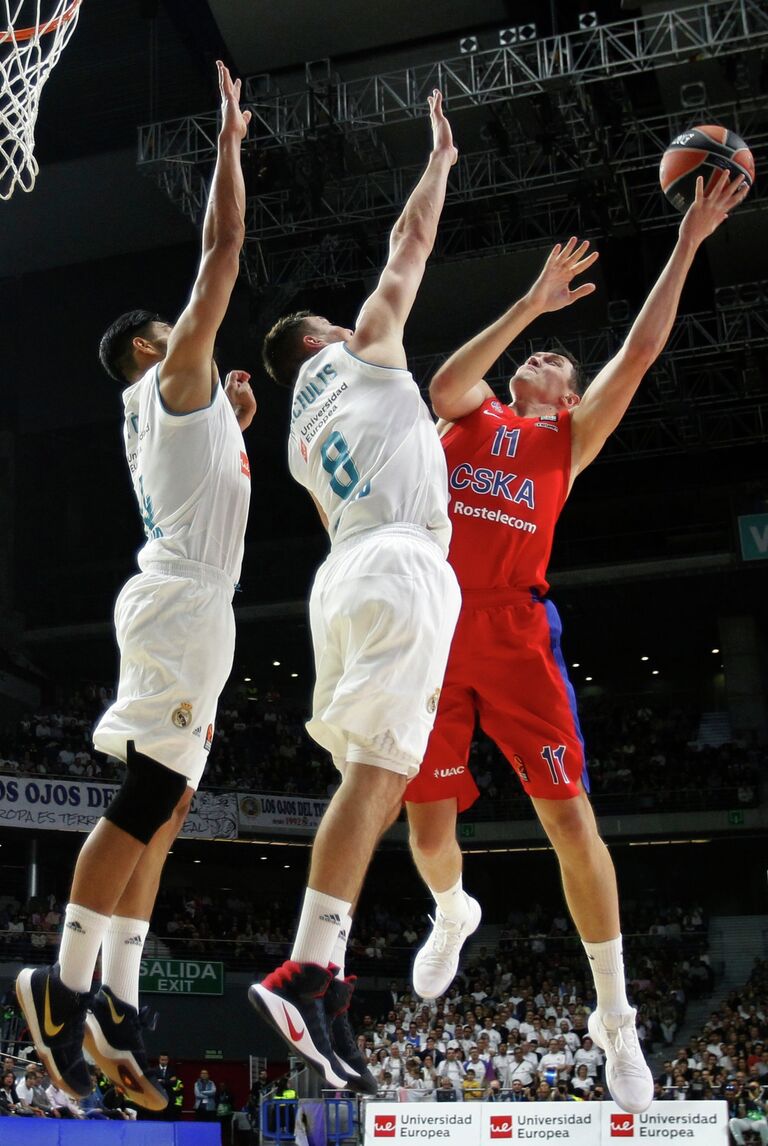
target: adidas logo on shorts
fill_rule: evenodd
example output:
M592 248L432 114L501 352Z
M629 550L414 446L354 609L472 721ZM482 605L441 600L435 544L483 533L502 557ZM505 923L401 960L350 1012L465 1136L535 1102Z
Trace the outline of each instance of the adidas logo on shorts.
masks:
M128 938L124 940L124 945L143 946L143 941L140 935L137 934Z
M341 919L339 915L335 913L328 913L319 916L320 921L326 922L340 926L341 922Z
M85 934L85 930L77 920L72 920L66 924L67 929L71 930L79 934Z

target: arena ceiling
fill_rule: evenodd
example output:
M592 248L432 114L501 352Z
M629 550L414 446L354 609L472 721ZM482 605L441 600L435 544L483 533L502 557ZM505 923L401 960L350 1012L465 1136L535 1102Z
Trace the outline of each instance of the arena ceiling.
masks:
M0 311L4 316L10 416L18 431L16 521L31 519L42 501L50 507L45 528L58 562L41 566L36 535L20 528L15 542L19 604L34 625L55 624L63 610L75 621L107 621L111 594L129 570L139 534L116 433L117 397L103 382L93 350L106 323L127 306L150 305L171 313L188 291L197 255L199 229L137 164L138 126L212 111L217 103L213 62L221 55L238 74L262 77L258 84L290 94L306 88L305 63L328 60L332 76L347 80L458 56L460 40L476 35L481 50L499 44L499 31L534 22L541 34L572 31L581 13L594 11L606 23L683 5L674 0L640 4L625 0L401 0L363 5L353 0L129 0L83 0L79 27L43 93L37 132L41 171L34 192L0 204ZM471 232L478 244L472 256L432 263L406 334L413 355L439 354L493 315L530 282L555 231L503 251L492 246L501 207L519 205L522 220L537 214L537 198L512 190L476 203L471 198L446 209L447 224ZM254 578L248 604L302 594L323 543L304 495L290 485L285 471L281 396L262 386L259 422L250 433L260 463L254 467ZM650 400L643 417L672 429L653 455L655 509L670 537L691 525L663 494L665 482L711 491L714 472L735 485L749 479L756 500L766 497L758 463L723 459L727 443L737 448L747 370L753 397L766 394L766 350L757 365L741 356L727 375L734 397L713 464L704 457L714 438L686 437L699 399L674 377L644 387ZM623 115L644 119L679 113L683 86L700 84L709 106L738 101L768 117L768 50L744 52L740 70L730 60L684 55L666 70L648 69L596 94L588 106L600 132L622 101L611 145L621 144ZM594 295L550 326L564 342L584 331L620 334L607 304L619 302L634 313L672 245L677 218L671 211L661 227L647 231L621 216L613 200L592 232L601 250ZM717 289L767 279L768 200L758 195L701 252L683 300L683 311L712 313ZM460 150L503 153L509 141L558 150L567 140L546 120L553 102L548 96L451 111ZM582 495L583 517L563 522L563 539L607 535L648 480L638 460L609 482L599 473ZM242 282L222 332L230 365L258 370L256 345L263 295L256 300ZM362 274L357 280L275 295L275 305L322 305L347 324L372 280ZM422 162L427 139L424 119L387 125L377 139L396 166ZM561 183L562 196L593 206L598 200L595 181ZM719 347L710 355L704 401L732 392L718 381ZM695 525L709 528L716 512L702 492ZM346 158L355 172L367 157L355 148ZM91 544L93 520L100 521L99 546ZM655 178L656 155L646 159L648 179ZM291 556L292 580L285 582L286 552ZM758 167L759 191L766 183L766 171ZM718 509L718 529L731 528ZM44 389L29 385L29 379L44 379ZM552 91L555 105L568 87ZM578 148L568 159L578 169Z

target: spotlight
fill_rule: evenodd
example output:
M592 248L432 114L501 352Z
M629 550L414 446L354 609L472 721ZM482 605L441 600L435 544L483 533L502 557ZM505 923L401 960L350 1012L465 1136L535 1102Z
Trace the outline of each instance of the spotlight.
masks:
M703 107L707 101L707 97L706 88L703 82L699 81L681 85L680 90L680 94L681 106L685 109L691 109Z
M278 660L274 660L272 663L273 667L279 667L282 663Z
M585 679L585 681L590 682L594 679L593 678L592 676L586 676Z
M459 49L461 54L471 54L479 50L479 44L477 36L471 35L462 38L459 42Z
M578 26L579 30L586 31L596 29L599 25L598 15L596 11L587 11L579 14L578 19Z
M518 38L520 42L525 42L535 40L538 34L536 25L533 23L526 23L518 27Z
M649 658L648 656L641 656L641 661L646 662L650 659Z
M291 676L291 678L298 678L299 673L294 672L290 674Z
M331 62L330 58L321 58L323 59L308 61L305 62L305 79L308 87L329 86L331 82Z
M717 654L720 652L719 648L714 648L711 650L712 654Z
M498 36L499 46L504 47L517 43L518 37L518 27L508 27L510 28L499 29Z
M574 668L579 668L580 666L580 662L574 662L571 667Z
M652 670L652 675L659 675L659 670Z

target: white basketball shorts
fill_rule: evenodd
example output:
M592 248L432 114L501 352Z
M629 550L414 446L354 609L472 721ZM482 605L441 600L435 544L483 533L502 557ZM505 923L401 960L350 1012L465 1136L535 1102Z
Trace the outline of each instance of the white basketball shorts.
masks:
M119 594L115 608L115 626L120 655L120 673L116 700L97 724L92 738L96 749L125 761L128 741L133 740L137 751L185 776L190 787L196 789L204 771L214 731L218 699L231 671L234 652L235 630L231 601L234 589L231 580L220 570L194 562L150 563L145 570L128 581Z
M330 752L341 771L349 760L376 764L411 778L418 772L433 725L450 646L460 607L460 593L456 577L437 542L421 527L399 524L383 526L355 535L335 548L317 572L310 598L310 617L316 669L312 719L306 725L311 736Z

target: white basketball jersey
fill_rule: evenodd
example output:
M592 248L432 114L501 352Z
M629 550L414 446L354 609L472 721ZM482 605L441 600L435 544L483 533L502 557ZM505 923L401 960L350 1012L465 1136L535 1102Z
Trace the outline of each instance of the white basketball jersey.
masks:
M434 424L409 371L370 364L352 354L342 342L330 344L302 365L293 393L288 461L293 476L313 494L327 515L332 545L364 530L392 523L411 523L429 529L447 554L451 531L447 510L448 494L445 457Z
M147 539L139 554L139 568L144 568L147 562L179 559L203 563L225 572L236 585L240 575L250 495L250 470L243 439L234 411L220 384L216 385L210 406L188 414L172 414L163 404L159 390L158 367L153 368L123 393L125 412L124 437L127 460Z

